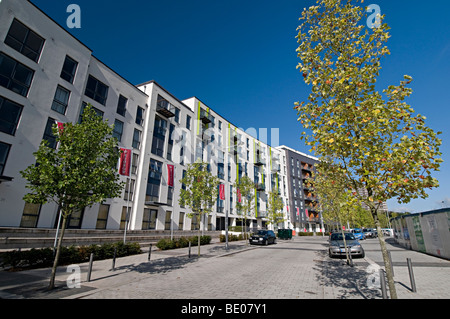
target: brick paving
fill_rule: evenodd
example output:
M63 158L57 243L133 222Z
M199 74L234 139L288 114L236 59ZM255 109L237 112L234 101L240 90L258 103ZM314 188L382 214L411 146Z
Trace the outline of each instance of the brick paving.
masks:
M81 288L68 289L66 281L69 275L64 266L59 267L56 280L58 289L50 292L45 290L51 269L39 269L12 273L4 271L0 272L0 298L7 299L144 299L286 299L290 300L303 299L381 299L381 290L376 285L376 276L369 271L374 267L383 266L379 245L375 238L361 242L366 250L366 259L354 259L355 267L349 267L340 259L330 259L327 254L327 243L324 237L297 237L288 241L278 240L277 245L263 246L251 246L242 241L238 242L230 242L230 249L226 252L224 243L215 243L201 248L201 257L196 256L197 248L193 246L191 258L188 257L188 248L166 251L159 251L153 246L150 262L147 253L116 259L115 270L111 270L112 260L95 261L90 282L86 282L88 263L80 264L81 274ZM450 261L405 249L388 243L393 260L397 292L399 299L448 299L450 295ZM406 265L406 258L412 258L417 289L417 294L411 291L408 272Z

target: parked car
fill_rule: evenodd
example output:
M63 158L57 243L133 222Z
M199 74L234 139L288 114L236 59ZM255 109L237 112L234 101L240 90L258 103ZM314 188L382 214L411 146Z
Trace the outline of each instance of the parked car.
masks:
M364 240L365 238L364 234L362 230L358 228L354 228L356 229L352 229L351 231L354 235L357 240Z
M275 233L271 230L260 230L255 234L253 234L249 240L250 244L262 244L267 245L271 243L274 244L276 243L276 237Z
M328 251L331 258L337 256L346 256L344 241L342 233L331 233L329 240L329 247ZM365 251L359 242L355 237L353 233L346 232L344 233L345 237L345 241L349 250L349 253L353 256L359 256L364 259L365 255Z
M363 231L366 239L367 238L374 238L378 237L378 235L377 230L373 228L368 228L370 229L364 229Z

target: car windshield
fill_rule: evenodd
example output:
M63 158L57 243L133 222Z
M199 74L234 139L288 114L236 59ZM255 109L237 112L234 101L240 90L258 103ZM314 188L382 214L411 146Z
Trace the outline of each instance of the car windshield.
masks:
M266 235L267 233L267 231L265 230L259 230L257 234L260 235Z
M343 240L343 237L341 233L333 233L331 236L331 240ZM354 240L355 238L353 234L349 233L345 233L345 239L348 240Z

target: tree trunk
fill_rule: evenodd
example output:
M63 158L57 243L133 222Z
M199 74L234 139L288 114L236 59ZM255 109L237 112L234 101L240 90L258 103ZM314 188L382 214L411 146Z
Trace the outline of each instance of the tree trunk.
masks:
M395 286L394 277L392 272L391 263L386 246L385 240L382 232L380 222L377 215L377 210L373 211L372 210L372 214L374 219L378 234L378 237L380 245L386 273L389 289L391 299L397 299L397 295Z
M200 230L200 226L199 224L198 233L198 257L200 257L200 234L201 236ZM202 216L201 214L200 216Z
M63 213L62 227L61 230L58 241L55 258L54 261L51 274L50 281L48 288L48 290L50 290L54 289L54 285L56 273L57 268L59 260L61 250L62 242L64 235L66 227L67 221L67 215Z

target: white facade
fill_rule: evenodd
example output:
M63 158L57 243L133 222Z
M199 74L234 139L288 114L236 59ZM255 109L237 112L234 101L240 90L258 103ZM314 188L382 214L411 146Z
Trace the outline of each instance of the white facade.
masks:
M78 122L85 103L91 103L109 124L115 124L117 137L121 148L132 149L132 164L129 187L125 188L121 197L107 200L74 215L68 228L98 229L163 230L191 230L196 226L206 230L223 230L225 218L229 216L229 226L239 225L241 216L236 213L236 191L231 188L238 175L248 175L261 188L255 197L256 214L251 217L249 226L253 228L274 227L268 225L266 220L268 195L271 190L279 190L284 203L288 203L289 195L286 184L286 160L283 150L272 147L253 137L255 131L240 129L215 112L195 97L181 101L153 80L135 87L92 55L92 51L58 25L27 0L2 0L0 4L0 77L0 125L0 227L22 227L55 228L58 220L58 209L53 203L40 206L24 204L23 197L27 192L26 183L19 172L35 162L33 154L38 148L45 136L46 128L50 122ZM180 180L187 165L200 158L210 164L211 173L218 175L225 190L225 200L217 202L215 212L196 225L187 217L188 209L179 206L178 200L181 189ZM9 65L26 70L27 76L25 88L22 82L19 92L11 83L18 81L10 71ZM37 58L32 57L23 49L31 44L31 36L43 42L36 47ZM174 169L174 187L168 186L168 169L172 164ZM284 228L291 226L286 204L284 206L285 222L276 226ZM18 35L21 31L27 33L24 41L14 48ZM9 107L17 111L17 117L10 117ZM127 177L121 176L122 181L128 181ZM67 75L68 68L74 72Z

